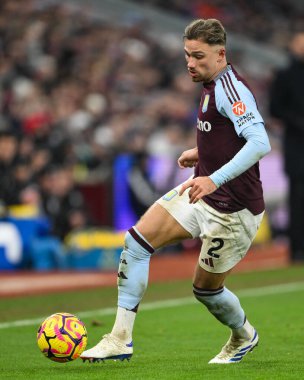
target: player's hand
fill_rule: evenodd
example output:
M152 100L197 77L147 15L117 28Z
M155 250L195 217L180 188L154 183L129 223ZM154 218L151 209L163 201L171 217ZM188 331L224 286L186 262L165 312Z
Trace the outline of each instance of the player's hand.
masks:
M199 200L204 196L209 194L213 192L217 189L217 187L214 183L209 177L205 176L203 177L197 177L193 179L190 179L183 184L179 193L179 195L182 195L186 189L191 188L189 192L189 203L195 203Z
M178 159L177 161L180 168L190 168L195 166L198 162L198 149L196 148L195 148L188 150L184 151Z

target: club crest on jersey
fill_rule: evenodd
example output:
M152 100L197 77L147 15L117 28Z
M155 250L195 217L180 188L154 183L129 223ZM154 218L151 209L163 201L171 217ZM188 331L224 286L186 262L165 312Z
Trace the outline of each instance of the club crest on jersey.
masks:
M232 106L232 110L233 112L236 116L240 116L244 114L246 110L246 108L245 104L241 101L239 101L235 102Z
M203 105L202 108L202 112L205 113L207 111L209 102L210 96L211 95L207 94L204 99Z

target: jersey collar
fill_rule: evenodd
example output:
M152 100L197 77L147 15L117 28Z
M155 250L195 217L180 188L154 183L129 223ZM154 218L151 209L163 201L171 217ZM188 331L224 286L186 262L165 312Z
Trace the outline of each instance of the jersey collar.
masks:
M215 82L219 79L225 74L229 71L232 70L232 67L230 63L228 63L225 69L220 72L214 79L214 83Z

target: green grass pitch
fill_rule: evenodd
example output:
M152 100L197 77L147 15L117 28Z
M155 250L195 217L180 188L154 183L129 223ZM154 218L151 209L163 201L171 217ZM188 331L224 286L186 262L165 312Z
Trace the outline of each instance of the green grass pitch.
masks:
M43 357L36 344L36 333L41 319L54 312L64 311L77 314L85 322L88 332L90 347L100 340L101 335L110 331L112 326L116 301L116 289L109 288L6 299L0 299L0 379L63 380L126 379L138 380L187 379L192 380L201 379L224 380L235 379L258 380L295 379L299 380L304 378L304 267L293 267L288 269L232 275L226 285L238 294L250 320L258 330L260 337L260 345L240 363L231 365L208 365L208 360L216 354L228 338L229 330L222 326L205 310L203 306L191 298L191 281L176 281L164 284L150 284L137 318L134 334L134 354L130 362L82 363L81 359L68 363L55 363ZM12 321L21 321L21 326L11 326Z

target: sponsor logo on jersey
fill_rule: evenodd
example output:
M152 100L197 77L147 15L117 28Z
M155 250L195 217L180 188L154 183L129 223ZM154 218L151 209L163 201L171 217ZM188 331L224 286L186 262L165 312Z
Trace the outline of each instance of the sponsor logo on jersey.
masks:
M250 122L250 121L255 119L255 117L253 113L254 112L250 112L246 113L246 115L244 115L237 119L238 128L239 127L241 127Z
M202 107L202 111L204 114L207 110L208 108L209 98L210 100L210 96L211 95L207 94L204 99L203 105Z
M235 102L232 106L232 109L233 113L237 116L241 116L245 113L246 109L246 108L245 104L241 101L239 101Z
M199 119L197 119L197 128L202 131L207 132L211 131L211 129L212 127L210 122L206 121L204 121L204 122Z
M178 194L177 190L172 190L170 191L161 198L166 201L170 201L173 198Z

